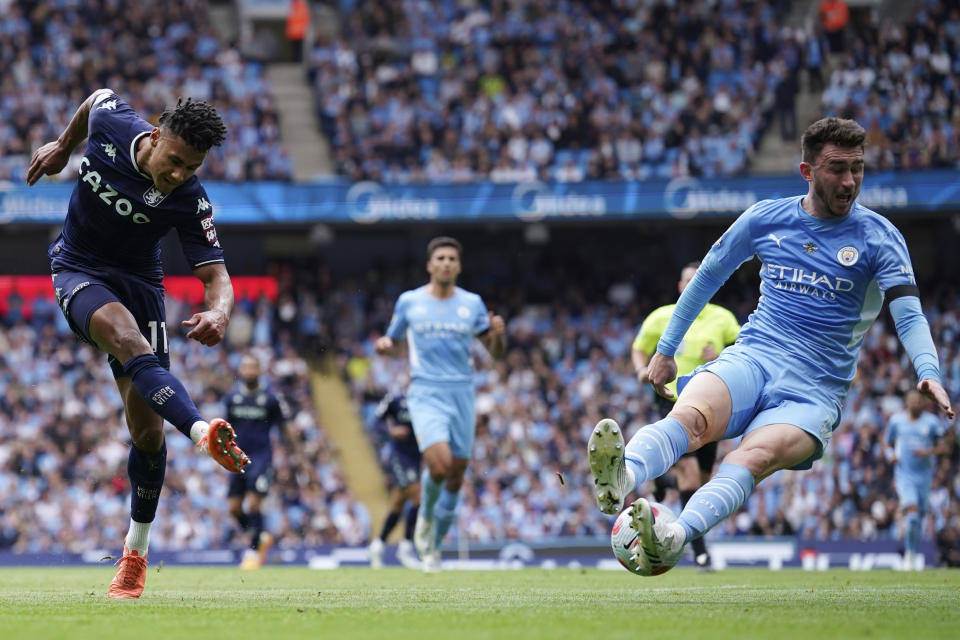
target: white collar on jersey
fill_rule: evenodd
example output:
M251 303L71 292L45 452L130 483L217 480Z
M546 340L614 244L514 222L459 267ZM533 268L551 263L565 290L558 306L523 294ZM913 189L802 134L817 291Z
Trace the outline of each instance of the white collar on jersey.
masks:
M136 160L136 147L137 143L142 137L150 134L150 132L146 131L134 137L131 143L129 153L130 159L134 170L144 177L152 181L152 177L145 173L140 169Z

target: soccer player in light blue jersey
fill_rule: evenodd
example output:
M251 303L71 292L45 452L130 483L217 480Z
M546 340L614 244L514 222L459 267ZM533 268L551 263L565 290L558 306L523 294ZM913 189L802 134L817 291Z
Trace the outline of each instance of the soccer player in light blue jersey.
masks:
M611 419L599 421L588 442L588 457L595 480L597 501L602 512L615 515L622 507L625 497L645 481L665 473L684 453L721 439L743 437L738 446L725 457L714 477L693 495L675 523L656 523L648 501L641 498L632 504L633 524L639 532L635 560L641 564L662 565L661 558L677 558L686 544L738 510L758 482L781 469L807 469L821 455L839 421L842 403L854 377L863 336L887 299L900 340L916 368L918 391L932 399L952 419L955 415L941 382L938 357L921 306L909 255L902 235L888 220L856 202L863 176L865 131L855 121L824 117L803 132L800 172L809 185L806 195L759 202L747 209L714 244L682 295L647 367L646 378L660 395L674 396L665 386L677 376L674 355L690 324L718 289L740 265L757 255L761 261L760 299L738 339L717 358L681 378L676 406L664 419L640 429L625 447L620 427Z
M241 473L249 460L236 444L233 428L223 418L205 422L181 383L170 372L162 278L161 241L171 229L176 229L185 256L195 276L204 283L206 308L181 323L190 329L186 337L212 347L222 340L235 299L214 224L212 206L196 175L210 147L223 143L227 131L218 112L208 103L187 99L164 111L156 127L140 117L119 95L104 87L84 100L59 138L40 147L32 156L27 175L27 185L33 185L44 175L58 174L66 165L72 152L84 139L88 141L60 235L49 248L54 290L61 310L78 338L106 353L121 396L132 444L127 465L131 489L131 519L117 573L108 591L109 598L139 598L144 588L150 527L154 519L165 475L166 451L163 426L166 419L229 471Z
M917 569L920 561L918 550L923 520L926 514L935 468L936 455L948 454L950 444L944 439L945 427L941 420L925 410L926 400L918 391L912 389L905 397L905 410L891 418L885 440L892 448L889 456L894 463L894 477L903 519L904 543L903 570Z
M397 300L393 316L385 335L376 340L375 347L379 354L394 354L397 340L406 339L411 375L407 398L415 436L426 465L421 481L421 501L414 534L414 541L426 572L438 572L440 565L439 546L455 519L463 477L471 455L475 432L475 394L470 346L476 335L494 358L502 358L506 349L505 323L502 317L489 312L479 296L455 286L461 270L462 247L456 239L442 236L429 241L426 268L431 278L426 285L403 293Z

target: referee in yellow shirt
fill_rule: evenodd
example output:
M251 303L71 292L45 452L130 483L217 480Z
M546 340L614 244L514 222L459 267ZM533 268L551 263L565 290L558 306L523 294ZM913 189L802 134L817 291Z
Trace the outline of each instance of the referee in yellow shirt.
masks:
M689 373L702 364L716 359L722 349L736 341L741 326L729 310L714 304L707 304L691 325L675 354L678 378ZM675 477L668 473L656 479L655 499L662 500L667 487L673 486L678 489L683 506L699 487L710 479L717 456L717 442L706 444L697 451L684 454L674 467ZM643 383L643 374L662 334L666 328L676 304L670 304L656 309L645 319L632 345L631 356L638 379ZM711 564L702 536L691 543L697 566L709 571ZM656 395L656 404L662 416L669 413L677 396L677 379L666 385L674 394L672 401ZM692 262L682 269L678 289L681 293L697 271L700 262Z

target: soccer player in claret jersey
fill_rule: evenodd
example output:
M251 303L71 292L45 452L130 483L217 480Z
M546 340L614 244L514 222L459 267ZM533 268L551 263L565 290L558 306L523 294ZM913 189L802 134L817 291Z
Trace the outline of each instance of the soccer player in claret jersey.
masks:
M371 568L380 568L387 538L402 517L404 521L404 537L397 547L397 558L401 564L409 568L417 567L413 544L413 534L420 501L421 486L420 481L420 470L421 456L414 433L406 398L403 394L390 394L384 397L376 411L377 420L389 437L387 449L387 463L394 485L390 493L390 510L385 519L379 536L372 540L369 549ZM409 507L404 511L406 503Z
M431 277L427 285L402 293L396 303L394 313L386 333L376 341L375 348L379 354L393 354L396 340L406 336L411 372L407 398L414 430L426 467L422 476L421 504L415 528L414 540L426 573L437 572L440 567L439 546L454 521L464 474L471 455L475 432L475 394L470 346L474 336L478 336L493 358L502 358L506 348L505 325L503 318L488 312L480 296L455 286L461 267L462 248L458 241L449 237L437 237L430 241L427 250L427 270Z
M736 343L680 381L678 402L666 418L639 430L625 447L620 427L611 419L600 420L589 438L588 453L600 509L610 515L620 511L625 497L647 479L662 475L685 453L712 441L743 436L738 446L725 457L714 477L693 495L675 523L656 522L648 501L642 497L632 504L633 525L640 531L635 558L640 564L677 555L686 544L738 510L757 483L780 469L808 469L822 453L839 421L842 403L856 372L858 354L865 334L887 299L899 337L917 372L919 391L931 398L951 419L955 416L948 396L941 384L938 358L920 302L907 248L899 231L883 217L856 202L864 173L864 130L854 121L827 117L814 123L803 133L800 172L810 187L805 195L758 202L743 213L715 243L680 298L645 373L660 395L671 396L665 385L676 377L675 352L690 324L726 279L744 262L756 255L761 259L761 297Z
M250 532L250 547L243 556L240 568L245 569L257 569L262 566L274 541L273 535L265 529L261 509L262 498L267 495L273 477L271 430L277 428L286 442L293 443L288 428L291 413L282 396L261 385L261 364L257 357L248 353L242 357L237 370L240 381L237 387L226 396L225 401L228 420L236 432L237 443L252 459L243 474L231 476L228 492L228 508L244 532Z
M893 447L889 457L895 462L894 477L903 521L904 537L904 552L902 568L909 571L920 568L919 542L921 537L923 520L927 512L937 456L949 453L949 443L945 438L945 425L933 414L925 411L926 399L915 389L906 394L904 411L893 416L890 421L886 437L887 444Z
M735 317L728 309L708 303L692 323L675 355L680 375L686 375L699 366L716 359L721 351L736 340L740 327ZM698 450L685 453L671 471L655 479L654 499L662 503L667 487L673 487L679 491L681 503L684 507L696 490L710 479L716 461L718 444L714 442L706 444ZM644 320L632 346L631 357L638 377L643 381L649 359L656 350L656 345L662 335L676 305L671 304L657 308ZM712 571L710 557L702 537L692 540L693 556L699 571ZM670 399L655 395L655 405L663 416L670 412L676 399L676 385L674 380L666 386L674 394ZM696 273L700 263L696 262L685 265L681 272L677 290L681 294Z
M109 89L98 89L83 102L58 140L42 145L31 158L27 176L28 185L64 169L72 152L85 138L89 139L61 233L49 248L55 293L62 312L79 338L108 354L108 360L121 395L132 443L127 467L131 486L131 519L117 573L108 591L111 598L138 598L143 591L150 530L164 480L166 457L163 423L167 420L230 472L241 473L249 458L236 446L233 428L224 420L204 421L181 383L169 371L160 241L172 227L177 230L187 262L204 285L206 309L183 321L188 338L212 347L222 340L233 307L233 293L214 225L210 201L195 174L210 147L224 141L226 130L217 111L205 102L182 100L161 115L157 128L139 117L127 103Z

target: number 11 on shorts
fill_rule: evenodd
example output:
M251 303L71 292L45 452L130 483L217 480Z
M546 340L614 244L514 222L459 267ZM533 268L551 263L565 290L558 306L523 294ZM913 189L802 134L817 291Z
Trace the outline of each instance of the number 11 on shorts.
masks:
M168 345L166 329L166 322L149 321L148 325L150 332L150 345L154 353L158 353L158 323L159 325L159 330L162 335L163 345L163 353L168 353Z

